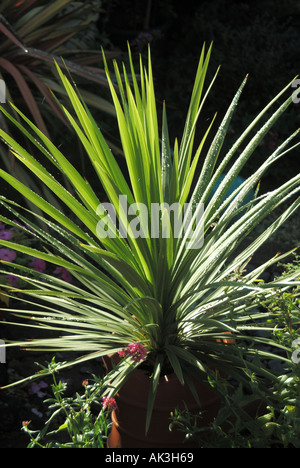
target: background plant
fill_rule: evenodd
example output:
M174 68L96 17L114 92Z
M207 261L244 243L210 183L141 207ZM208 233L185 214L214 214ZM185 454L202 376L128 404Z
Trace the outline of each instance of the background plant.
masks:
M56 375L59 371L63 363L56 363L54 357L47 367L44 366L40 373L52 374L53 382L51 387L53 394L53 398L49 398L44 401L50 412L50 416L41 430L36 430L32 428L29 421L23 421L23 425L22 429L27 433L30 438L30 442L26 448L105 448L106 444L106 440L111 426L110 417L110 411L115 408L115 401L112 399L104 399L100 397L103 392L104 384L102 380L96 376L91 376L93 383L88 380L83 381L84 394L82 396L77 392L75 397L65 397L64 394L67 387L67 384L61 380L57 380Z
M37 0L16 2L9 0L0 3L0 74L5 83L7 103L12 102L31 117L40 130L51 139L60 140L62 145L71 149L73 156L73 164L80 169L82 173L86 170L81 154L81 146L72 144L73 133L70 125L49 90L55 91L62 101L67 97L64 88L60 83L54 64L55 58L62 68L68 67L69 72L75 77L78 88L86 101L94 110L108 117L114 115L114 109L107 99L107 85L99 57L100 45L100 34L96 25L99 15L104 14L99 0L75 3L68 0ZM26 170L7 149L2 143L0 155L3 167L34 190L55 204L55 200L50 191L34 182ZM13 135L15 130L1 116L1 126ZM34 151L34 146L27 140L21 140L30 152ZM8 105L4 107L18 119L18 114ZM30 203L21 197L21 203ZM29 204L30 208L37 210L37 208ZM15 199L20 201L20 196Z
M109 202L116 208L118 220L127 227L127 237L108 235L115 232L115 226L105 211L98 194L56 146L14 105L15 110L35 137L3 108L3 114L41 151L41 157L53 164L53 174L3 130L0 134L15 155L57 198L67 211L59 210L5 171L0 169L0 177L42 211L44 215L38 215L1 196L1 202L6 211L31 228L44 247L42 251L4 240L1 245L67 269L77 281L76 285L10 262L3 264L16 269L30 287L22 289L22 302L31 308L31 302L42 301L37 311L23 310L20 315L32 318L36 328L52 327L61 337L22 343L27 348L58 350L74 350L89 353L71 363L93 359L122 350L132 343L139 344L147 350L147 370L151 374L147 423L148 428L160 376L172 368L181 383L186 382L193 388L191 376L202 377L212 367L218 367L245 385L250 385L249 378L254 372L275 381L275 374L262 367L258 358L257 343L267 343L268 339L254 332L270 329L266 320L273 314L254 310L262 295L267 301L276 295L276 289L286 290L294 283L296 271L266 284L256 282L263 270L286 256L276 256L245 275L236 275L236 271L242 272L253 254L299 207L299 173L270 193L258 194L260 178L272 164L298 146L293 140L298 136L298 129L276 148L272 148L257 170L224 201L224 197L232 183L267 134L293 101L294 94L279 103L291 82L264 108L237 139L229 151L222 153L224 141L247 78L243 80L216 132L212 135L213 118L202 131L202 138L199 144L195 140L198 119L215 79L206 85L205 79L211 52L203 46L182 137L171 144L168 131L166 107L162 107L161 132L158 121L150 52L147 67L140 60L139 81L129 52L130 75L114 61L114 79L104 58L106 73L116 113L127 172L121 170L113 153L87 107L62 71L56 67L73 107L74 116L62 105L64 111L80 140ZM185 249L188 232L181 239L174 236L174 222L162 203L177 203L182 209L187 201L191 203L193 217L188 226L191 232L200 208L204 205L204 242L201 249ZM119 205L119 195L127 196L128 206L135 207L144 202L150 214L153 202L163 206L160 222L160 237L152 238L149 234L147 220L140 219L141 237L134 236L124 210ZM139 363L124 360L118 364L111 374L112 387L105 392L117 392ZM283 208L285 201L290 203L265 231L240 251L238 247L254 228L276 208ZM108 236L99 238L97 226L101 216L105 218ZM67 178L74 191L75 196L53 175L57 172ZM259 357L278 358L273 351L260 350ZM233 334L233 343L224 343L224 333ZM222 173L226 175L212 196L212 191ZM245 199L253 189L256 198L245 204ZM207 151L203 148L209 134L212 140ZM47 231L37 225L36 220L41 221L47 226ZM162 235L170 226L170 237ZM8 217L0 216L1 222L8 222ZM251 133L260 124L259 132Z
M253 373L251 376L251 391L246 395L241 385L234 388L230 387L226 381L219 376L211 377L211 385L218 390L221 400L220 409L214 421L209 425L203 425L202 420L202 413L192 414L188 409L182 410L176 409L170 416L170 430L179 430L184 433L186 442L193 441L200 448L266 448L267 435L263 429L263 424L259 424L259 409L266 404L266 395L261 393L257 381L256 377ZM249 411L248 405L254 405L255 411L251 413Z
M145 57L147 52L147 43L139 40L139 35L146 34L151 37L152 60L156 71L156 91L158 99L166 101L170 136L172 140L181 132L182 112L188 111L189 91L193 84L193 73L186 73L186 70L193 70L198 58L199 42L206 41L215 43L208 77L212 78L215 68L221 64L221 79L214 84L215 91L207 102L200 118L203 123L218 109L217 121L220 122L236 89L236 81L240 81L249 72L250 78L239 103L240 113L232 120L232 124L227 136L228 148L233 144L241 128L246 128L256 115L257 109L268 103L279 90L285 85L287 73L292 77L297 75L299 71L298 28L300 15L299 4L291 0L281 1L263 0L258 3L246 0L242 2L234 1L229 4L224 0L178 3L167 1L162 4L156 1L151 1L150 20L145 23L147 2L139 2L135 0L124 0L125 9L120 16L119 0L106 1L108 12L104 29L113 44L121 49L125 56L127 51L126 41L130 40L133 52L137 54L141 52ZM268 146L281 143L293 130L298 118L298 108L296 104L290 110L290 117L282 121L273 128L241 171L241 176L246 177L257 167L268 151ZM273 189L281 182L291 177L298 168L297 156L292 153L268 169L261 181L263 190Z
M284 292L277 290L276 296L268 303L262 302L261 307L272 311L271 328L270 333L272 337L274 347L281 356L285 358L281 367L281 371L277 368L278 380L271 388L270 395L262 394L257 383L257 377L252 375L251 393L246 394L240 386L233 391L228 387L228 383L218 376L212 376L211 385L217 387L222 399L221 408L215 420L210 426L201 427L201 413L192 414L187 410L181 411L176 409L171 416L171 428L179 428L186 436L186 440L192 439L197 442L199 447L218 448L224 447L231 448L299 448L300 422L299 392L300 388L300 365L298 359L292 359L295 351L294 342L299 348L300 326L300 289L297 285ZM283 269L283 277L293 271L298 271L299 265L299 256L294 253L294 260L280 265ZM247 412L247 404L256 402L255 411ZM277 344L281 345L281 350L277 349Z
M286 448L294 447L299 449L300 423L300 408L298 395L300 390L300 369L299 358L297 349L300 344L300 290L299 285L292 285L290 289L286 292L278 291L276 298L267 304L263 304L266 308L274 313L274 341L286 347L286 353L288 360L283 373L274 389L274 401L268 407L268 411L262 419L264 429L270 438L271 443L276 443ZM291 271L298 271L299 264L300 260L299 255L295 255L293 260L287 263L280 265L284 268L283 277Z
M1 18L0 24L1 36L0 48L1 54L0 69L6 84L7 100L12 100L16 105L25 110L24 103L26 104L37 126L49 137L47 126L57 131L59 127L59 119L66 123L66 119L53 98L49 89L55 90L62 99L65 94L64 90L59 83L53 61L55 57L63 68L67 63L69 71L76 76L78 86L86 101L92 106L106 112L113 112L112 106L104 99L99 96L99 89L94 93L89 92L86 85L93 89L92 84L97 84L100 89L107 87L103 71L99 65L99 51L93 49L91 45L96 46L98 40L94 38L94 44L88 44L88 30L91 35L91 26L101 11L101 1L77 2L75 7L70 0L58 0L51 2L44 0L36 0L29 2L14 2L10 1L2 2L0 10ZM85 38L80 35L80 31L86 31ZM99 33L95 31L95 37L99 38ZM57 122L53 128L53 122ZM48 120L46 125L44 119Z
M72 276L64 267L53 267L43 260L33 257L29 257L19 252L18 255L15 251L5 248L0 248L0 261L8 261L12 263L16 262L21 265L29 267L38 272L42 272L57 275L67 282L72 282ZM39 241L33 236L29 226L27 226L28 232L24 233L18 223L14 223L10 226L0 222L0 238L6 240L10 240L21 245L28 246L32 248L41 248ZM15 275L13 269L7 268L6 274L1 275L1 283L5 283L7 287L11 286L17 289L20 288L26 287L26 281L23 281L21 277ZM0 293L0 298L8 307L9 301L6 295ZM22 297L22 293L16 293L17 297Z

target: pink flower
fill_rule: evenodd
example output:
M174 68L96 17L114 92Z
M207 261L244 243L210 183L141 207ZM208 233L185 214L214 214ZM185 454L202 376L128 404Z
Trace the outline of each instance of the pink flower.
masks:
M42 259L34 258L29 265L36 270L36 271L41 272L45 271L46 267L46 262L43 260Z
M6 231L8 230L1 229L0 232L0 239L5 240L9 240L12 236L12 232L10 231Z
M124 357L127 355L127 352L124 348L120 351L118 351L118 355L123 358Z
M15 252L8 249L2 248L4 249L0 249L0 259L5 261L10 262L14 261L16 257L16 253Z
M147 351L141 344L137 343L132 343L128 345L128 346L131 357L135 362L139 362L146 359Z
M116 399L109 397L103 397L103 400L102 405L104 409L107 407L111 410L113 410L117 409Z
M146 348L139 343L130 343L127 348L128 349L124 349L124 348L120 351L118 353L120 357L130 356L135 362L139 362L143 360L146 360L147 355L147 351Z

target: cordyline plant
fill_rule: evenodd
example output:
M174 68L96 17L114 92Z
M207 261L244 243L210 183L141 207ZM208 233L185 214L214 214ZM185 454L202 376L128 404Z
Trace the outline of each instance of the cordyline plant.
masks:
M81 91L87 103L97 109L113 114L113 109L109 102L86 89L86 84L95 83L106 88L105 71L96 65L99 60L99 54L80 45L76 38L81 31L86 31L101 8L98 1L74 3L70 0L60 0L50 1L46 0L14 1L9 0L1 2L0 11L0 72L6 84L7 100L18 102L21 96L23 105L27 107L36 125L49 137L49 126L54 115L66 123L65 117L49 91L49 87L64 96L64 88L60 86L55 73L54 58L64 67L67 63L68 68L82 84ZM36 96L49 105L38 106ZM61 60L61 56L65 58L65 62Z
M55 173L62 172L77 194L72 196L41 163L1 129L0 134L16 156L40 182L52 190L69 214L64 214L5 171L0 169L0 177L43 211L48 230L43 230L34 219L34 214L2 196L1 203L23 226L27 224L44 246L43 251L3 240L3 246L66 268L78 282L66 283L57 278L11 262L2 262L4 271L12 268L29 286L21 290L24 310L10 309L17 317L32 318L32 327L52 330L58 336L16 343L24 348L53 351L74 350L84 354L67 365L115 353L124 356L108 376L111 386L107 390L112 397L138 366L148 368L150 384L146 428L149 424L160 376L171 369L182 383L186 382L193 391L192 376L203 377L211 368L219 369L246 384L252 371L271 380L275 376L260 365L258 354L265 358L278 356L257 347L257 343L273 343L255 332L267 329L268 314L254 309L262 299L272 298L278 288L287 289L296 277L296 272L266 284L256 281L263 271L283 256L275 257L243 276L234 274L238 269L243 270L253 254L299 206L300 174L296 175L277 189L259 196L245 205L244 201L250 191L256 188L262 176L272 163L299 144L289 147L298 130L262 162L261 166L224 201L224 197L232 183L263 138L293 100L293 94L280 105L248 142L247 138L254 127L290 86L290 84L263 109L225 155L221 151L225 136L246 80L240 86L210 144L207 153L203 154L204 143L212 130L210 124L198 146L194 148L196 125L204 102L210 91L214 78L204 94L204 84L211 51L203 46L182 138L172 146L169 140L165 104L162 110L162 128L160 134L153 82L150 49L147 69L140 58L139 83L129 50L130 75L123 66L122 73L115 62L115 82L103 58L119 125L120 137L128 172L124 175L90 112L68 79L58 67L61 79L75 112L64 111L82 143L93 168L107 194L107 200L99 200L97 193L53 143L21 112L15 109L36 137L3 109L3 113L37 146L42 156L53 163ZM265 231L237 253L237 249L260 222L289 199L289 205ZM227 174L211 197L212 191L222 173ZM16 222L0 215L3 223L12 225ZM2 285L9 297L11 288ZM229 341L225 339L227 333L231 334ZM114 90L117 82L119 94Z
M0 76L5 82L6 101L10 101L30 116L39 129L48 137L60 131L68 126L68 121L51 93L50 89L56 93L62 101L66 102L66 92L60 81L54 63L55 59L62 69L68 69L76 79L76 83L86 103L98 111L103 112L107 115L114 115L114 107L104 96L108 87L104 69L99 62L99 51L92 50L84 44L84 40L78 40L78 35L84 33L87 37L91 26L101 11L101 2L97 0L86 2L74 2L70 0L31 0L15 1L10 0L1 2L0 9ZM33 190L37 192L51 203L55 205L55 200L47 188L35 185L22 164L18 164L13 156L8 154L7 147L0 145L0 158L3 167ZM1 116L1 127L11 134L12 130L8 125L8 121ZM6 107L16 119L20 118L12 108ZM97 94L93 91L92 86L98 86ZM28 202L29 209L34 209L32 205Z

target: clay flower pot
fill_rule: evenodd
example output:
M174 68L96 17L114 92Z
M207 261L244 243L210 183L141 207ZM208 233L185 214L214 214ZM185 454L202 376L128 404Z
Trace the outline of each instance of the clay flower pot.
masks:
M167 448L194 447L192 443L184 443L184 433L176 430L169 431L170 414L175 408L184 409L186 404L191 413L204 412L202 423L204 427L216 417L219 407L219 399L209 386L197 381L194 382L201 402L201 408L197 403L188 386L180 383L175 374L162 377L160 381L152 415L150 426L147 434L145 434L145 427L148 395L150 380L146 374L137 369L123 386L116 398L118 409L112 412L112 418L113 426L107 444L107 448Z

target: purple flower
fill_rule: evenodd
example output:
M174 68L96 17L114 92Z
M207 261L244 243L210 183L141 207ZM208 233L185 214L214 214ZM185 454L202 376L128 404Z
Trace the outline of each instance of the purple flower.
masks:
M46 262L44 260L36 258L33 258L29 265L34 269L39 272L41 272L45 271L46 267Z
M0 223L0 230L6 229L5 228L5 226L3 222L1 220Z
M12 232L10 231L6 231L8 230L1 229L0 232L0 239L5 240L9 240L12 236Z
M10 262L14 261L16 257L16 253L15 252L8 249L2 248L4 249L0 249L0 260L1 260L5 261Z
M12 275L6 275L6 277L10 282L12 286L17 287L18 287L18 276Z
M41 398L45 396L46 395L45 393L40 391L43 387L44 388L48 387L48 384L43 381L42 381L38 383L33 382L31 385L29 389L29 393L31 394L35 394L39 397Z
M64 269L63 268L62 275L61 274L62 278L62 279L69 283L73 282L72 281L72 277L68 270Z
M37 416L37 417L41 418L43 415L42 413L35 408L33 408L32 407L31 412Z
M68 270L63 267L56 267L53 273L56 274L61 274L61 278L65 281L69 283L73 282L72 281L72 277Z
M130 355L135 362L139 362L142 360L146 360L147 352L146 348L141 345L142 344L136 343L130 343L128 346Z

